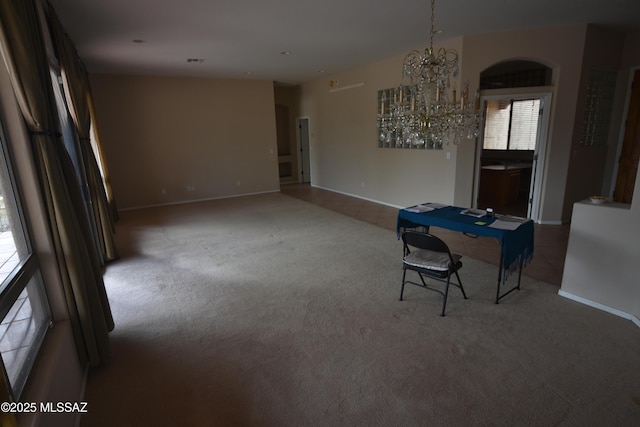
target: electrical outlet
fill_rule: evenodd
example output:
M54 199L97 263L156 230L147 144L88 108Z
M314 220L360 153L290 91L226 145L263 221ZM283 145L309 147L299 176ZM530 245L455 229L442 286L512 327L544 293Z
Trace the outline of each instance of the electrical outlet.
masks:
M236 182L236 186L239 187L241 186L241 182L239 180Z

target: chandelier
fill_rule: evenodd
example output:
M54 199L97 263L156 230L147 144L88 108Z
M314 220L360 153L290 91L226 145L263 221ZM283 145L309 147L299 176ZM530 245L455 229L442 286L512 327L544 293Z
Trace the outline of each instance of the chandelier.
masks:
M380 139L395 140L395 147L429 148L441 148L443 144L453 143L457 145L464 139L471 139L478 136L478 119L479 93L472 99L469 95L468 83L466 83L457 98L457 78L459 73L458 54L455 50L441 48L436 51L433 47L433 37L438 31L434 30L435 0L431 0L431 26L429 47L423 52L415 50L406 55L403 62L401 85L389 92L389 99L383 96L379 118Z

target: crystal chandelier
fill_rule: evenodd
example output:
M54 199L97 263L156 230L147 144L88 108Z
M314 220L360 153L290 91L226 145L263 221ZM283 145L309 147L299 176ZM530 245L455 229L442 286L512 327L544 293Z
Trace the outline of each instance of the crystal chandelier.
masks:
M402 83L390 93L390 99L383 98L379 117L380 139L395 140L395 147L432 148L441 148L443 144L459 144L464 138L471 139L478 136L478 116L479 96L478 91L473 99L469 96L468 82L465 84L458 99L456 91L459 71L458 62L458 54L455 50L439 49L435 51L433 47L433 37L437 32L434 27L435 0L431 0L431 17L430 46L423 52L415 50L404 56Z

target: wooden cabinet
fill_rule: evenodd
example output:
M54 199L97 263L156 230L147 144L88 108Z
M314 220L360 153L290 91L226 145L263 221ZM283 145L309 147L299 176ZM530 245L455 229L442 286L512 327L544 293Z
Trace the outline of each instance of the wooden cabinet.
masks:
M486 207L502 207L517 202L520 189L521 172L523 168L518 166L494 165L482 166L481 173L479 195L479 204Z

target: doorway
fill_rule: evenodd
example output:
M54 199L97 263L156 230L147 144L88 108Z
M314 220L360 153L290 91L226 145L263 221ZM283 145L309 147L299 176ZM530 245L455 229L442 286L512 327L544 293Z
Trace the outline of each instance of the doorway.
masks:
M293 167L291 151L291 142L290 134L291 132L289 114L290 115L289 107L287 105L275 104L276 120L277 149L278 159L279 178L281 183L289 182L293 179Z
M309 123L309 118L307 117L297 118L298 139L300 143L299 151L300 155L299 160L299 182L304 183L311 183L310 162L310 146Z
M627 109L627 117L625 121L625 126L623 140L618 162L618 168L613 195L613 201L617 202L630 204L632 201L634 190L640 155L640 69L636 69L634 73L630 96Z
M548 128L551 93L531 93L488 96L482 96L483 118L476 156L476 171L474 197L477 207L483 209L490 207L496 212L539 220L539 215L544 159Z

